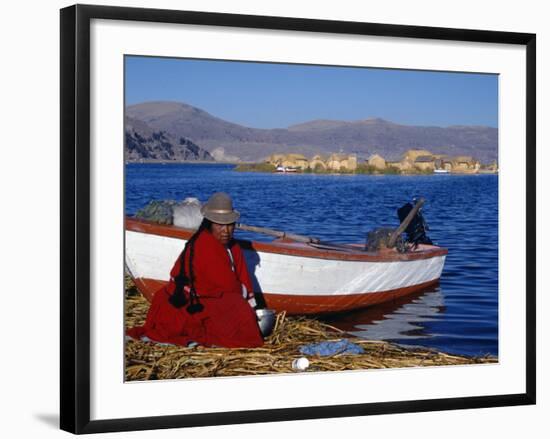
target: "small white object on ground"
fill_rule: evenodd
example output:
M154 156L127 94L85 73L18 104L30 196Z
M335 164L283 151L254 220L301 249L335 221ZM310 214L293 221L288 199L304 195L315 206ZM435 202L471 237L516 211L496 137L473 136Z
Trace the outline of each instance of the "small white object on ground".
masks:
M309 366L309 361L306 357L302 357L294 360L293 359L292 366L293 369L302 371L308 368Z

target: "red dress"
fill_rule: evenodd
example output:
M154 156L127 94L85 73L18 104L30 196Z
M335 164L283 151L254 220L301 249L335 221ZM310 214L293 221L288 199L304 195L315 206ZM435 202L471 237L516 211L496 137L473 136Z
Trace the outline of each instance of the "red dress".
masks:
M207 346L216 346L232 348L260 346L264 343L257 324L256 314L242 294L242 284L252 293L252 285L243 254L238 244L233 242L230 248L233 264L226 248L207 230L203 230L194 243L193 269L195 289L204 308L201 312L189 314L184 306L177 309L167 301L175 289L175 278L180 271L180 256L171 271L171 279L168 285L157 291L154 296L144 326L128 329L127 334L136 339L146 336L155 341L186 346L192 341ZM189 264L189 250L186 255L185 266Z

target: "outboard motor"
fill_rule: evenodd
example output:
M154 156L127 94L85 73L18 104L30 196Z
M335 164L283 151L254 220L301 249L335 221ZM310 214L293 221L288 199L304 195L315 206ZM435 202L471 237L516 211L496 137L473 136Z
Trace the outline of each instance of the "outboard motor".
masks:
M425 221L420 209L413 218L405 230L407 237L407 241L412 243L415 248L420 244L425 244L432 245L433 243L431 239L425 233L430 229ZM407 203L397 210L400 223L402 223L409 213L413 208L413 204Z

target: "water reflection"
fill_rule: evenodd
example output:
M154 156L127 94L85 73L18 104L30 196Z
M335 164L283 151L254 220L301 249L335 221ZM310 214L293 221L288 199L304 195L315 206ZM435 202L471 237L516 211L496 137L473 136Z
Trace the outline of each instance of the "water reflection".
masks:
M436 320L438 315L445 313L444 297L441 288L437 286L378 305L350 312L338 314L323 318L325 322L356 336L371 340L390 340L396 342L404 342L410 340L430 338L434 335L427 331L424 323Z

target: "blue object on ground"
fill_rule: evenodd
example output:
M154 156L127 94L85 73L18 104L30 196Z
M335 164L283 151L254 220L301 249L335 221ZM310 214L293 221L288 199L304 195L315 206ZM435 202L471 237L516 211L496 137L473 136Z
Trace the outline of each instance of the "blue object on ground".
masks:
M310 355L329 356L339 354L353 355L365 353L362 347L355 344L346 339L344 339L337 341L330 341L317 343L306 345L300 347L300 352L305 355Z

